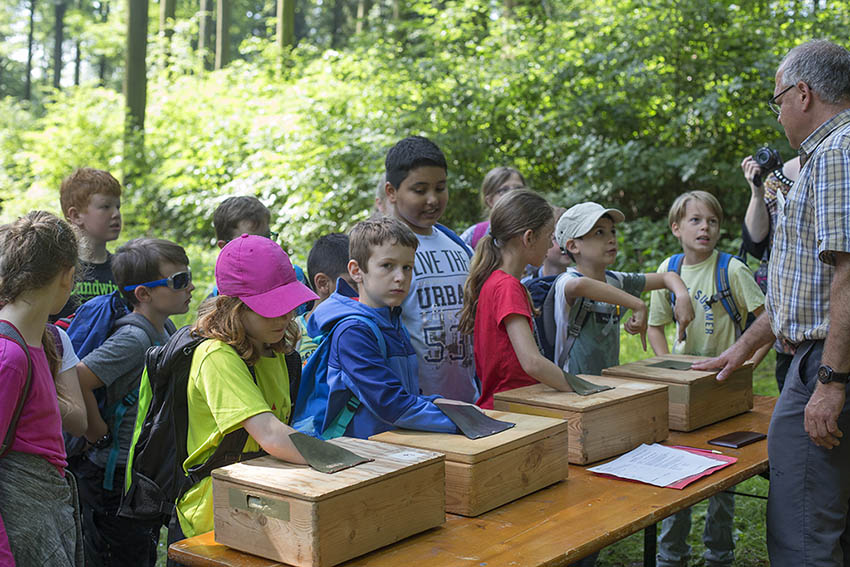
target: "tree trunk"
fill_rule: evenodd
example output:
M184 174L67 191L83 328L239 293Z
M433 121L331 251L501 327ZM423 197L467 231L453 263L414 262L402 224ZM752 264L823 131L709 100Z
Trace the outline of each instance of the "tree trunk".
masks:
M160 0L159 29L160 34L164 34L169 40L173 34L173 24L175 19L176 9L176 0Z
M295 0L277 0L276 37L277 45L282 49L288 46L294 46L295 40L294 34L295 12Z
M81 43L78 39L75 43L74 73L74 85L78 87L80 83L81 63Z
M53 84L54 88L60 88L60 83L63 64L62 61L64 34L64 17L67 7L66 2L57 0L54 6L54 41L53 64Z
M366 0L358 0L357 7L356 18L356 22L355 33L358 34L362 33L363 29L363 24L365 19L366 11Z
M210 70L209 59L209 47L211 43L212 21L212 0L200 0L199 23L198 52L202 62L202 68L206 70Z
M400 14L401 10L400 4L401 0L392 0L392 19L397 22L400 18Z
M226 66L230 60L230 40L229 36L230 20L230 0L217 0L216 29L216 40L215 69L218 70Z
M99 86L105 86L105 82L107 71L107 60L105 55L101 55L99 58L98 68ZM109 3L108 1L102 1L97 9L101 18L101 22L103 23L107 22L110 10Z
M342 33L341 29L343 21L343 0L334 0L333 5L331 39L331 47L336 48L339 46L340 40Z
M31 92L32 86L31 82L32 68L32 62L34 39L34 15L36 7L36 0L30 0L30 12L28 38L28 43L26 69L24 100L31 100Z
M144 157L144 131L146 100L146 60L148 17L148 0L128 0L127 47L126 47L124 91L126 108L124 131L124 175L125 181L135 176L142 164Z

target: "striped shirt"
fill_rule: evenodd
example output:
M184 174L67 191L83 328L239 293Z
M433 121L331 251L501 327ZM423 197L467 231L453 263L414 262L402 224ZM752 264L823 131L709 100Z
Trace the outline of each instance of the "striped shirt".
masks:
M834 251L850 252L850 109L846 109L822 124L803 141L800 148L801 164L800 176L787 195L784 207L779 210L769 266L767 302L766 306L774 332L779 338L794 343L825 338L829 327L829 310L830 288L834 272Z

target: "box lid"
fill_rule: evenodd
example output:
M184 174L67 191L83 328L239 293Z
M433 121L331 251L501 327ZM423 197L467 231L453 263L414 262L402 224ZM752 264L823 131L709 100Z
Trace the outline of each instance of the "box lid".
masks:
M365 440L341 437L330 442L374 460L333 474L320 473L305 465L290 464L271 456L266 456L212 470L213 481L225 481L309 501L318 501L359 488L367 486L381 480L443 460L445 456L438 453Z
M672 384L682 384L687 385L706 380L713 380L719 371L715 370L708 371L696 370L676 370L650 366L665 361L675 361L691 363L707 359L706 357L683 355L666 354L602 370L605 376L614 376L634 378ZM752 370L752 362L747 362L738 371L743 370L748 372Z
M596 384L613 386L613 389L586 396L582 396L572 392L561 392L542 384L537 384L495 394L494 399L508 402L521 403L554 409L578 412L584 412L598 409L625 401L635 399L652 394L667 387L663 385L606 376L579 375L583 378Z
M483 461L538 440L567 431L568 425L567 421L559 419L506 412L494 410L482 410L489 416L495 419L516 423L514 427L490 436L473 440L459 434L436 433L397 429L373 436L369 439L400 445L442 452L449 461L473 464Z

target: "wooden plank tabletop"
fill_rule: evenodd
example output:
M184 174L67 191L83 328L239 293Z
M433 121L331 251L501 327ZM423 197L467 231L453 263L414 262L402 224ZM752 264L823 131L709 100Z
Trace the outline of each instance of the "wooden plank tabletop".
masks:
M738 462L692 484L682 491L596 476L579 466L570 466L569 479L475 518L468 518L448 514L446 524L348 562L343 565L376 567L415 564L472 566L486 563L488 567L519 565L558 566L568 564L657 522L669 515L767 470L767 442L761 441L739 449L722 449L724 454L738 457ZM211 532L175 543L169 549L169 557L186 565L208 567L267 567L281 564L232 550L216 543ZM688 433L672 432L665 444L710 448L706 440L735 431L748 430L766 433L776 398L757 396L752 411Z

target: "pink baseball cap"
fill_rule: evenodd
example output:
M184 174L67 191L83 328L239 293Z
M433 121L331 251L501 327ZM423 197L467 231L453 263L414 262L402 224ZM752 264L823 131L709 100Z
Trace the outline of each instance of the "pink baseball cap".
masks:
M243 234L229 242L223 247L216 261L215 272L216 283L220 294L239 298L255 313L268 318L283 316L302 304L319 298L316 294L297 280L296 273L288 256L278 244L267 238L260 236Z

